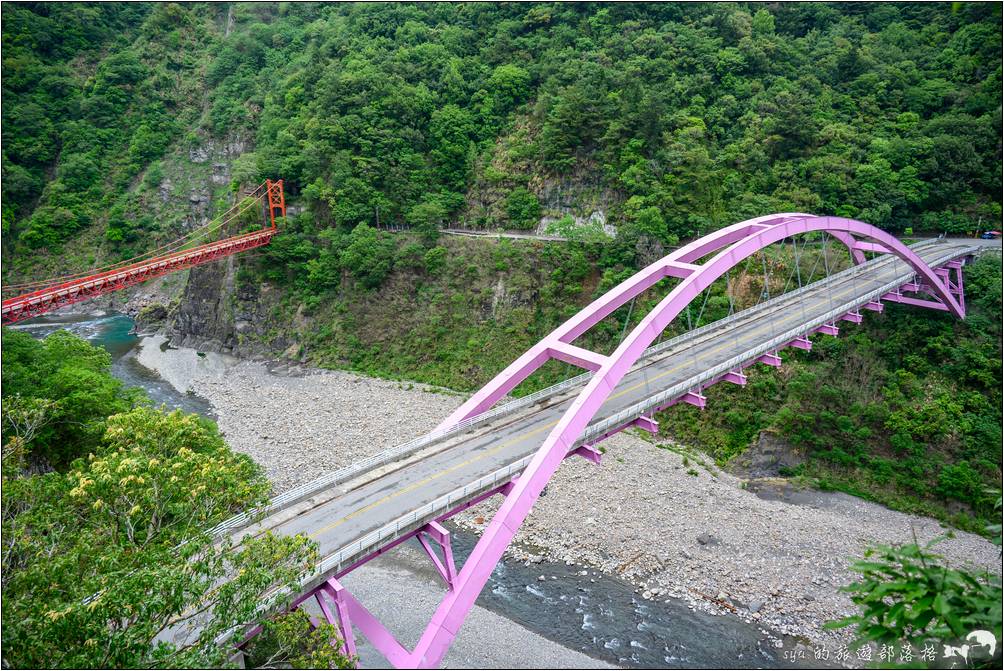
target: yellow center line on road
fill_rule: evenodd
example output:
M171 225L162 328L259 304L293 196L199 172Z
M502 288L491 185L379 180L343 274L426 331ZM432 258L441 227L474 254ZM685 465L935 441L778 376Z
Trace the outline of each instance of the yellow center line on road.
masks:
M454 471L500 451L531 436L549 429L558 424L558 419L552 422L520 435L502 443L460 463L456 464L406 487L398 490L379 499L308 535L312 538L331 530L347 521L384 503Z
M553 427L559 423L559 419L510 439L471 458L454 465L403 488L395 491L309 534L310 538L315 538L337 527L355 517L450 473L473 463ZM618 398L673 373L695 361L685 362L608 397L607 401ZM700 354L701 360L735 343L723 344ZM749 331L744 336L754 336L773 327L769 324ZM856 289L853 285L848 290L835 294L830 298L840 298Z

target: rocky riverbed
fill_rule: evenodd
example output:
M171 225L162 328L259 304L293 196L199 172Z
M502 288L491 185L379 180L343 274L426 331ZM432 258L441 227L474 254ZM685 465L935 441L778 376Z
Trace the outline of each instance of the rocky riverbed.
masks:
M531 564L545 559L599 569L633 581L642 600L681 599L696 611L735 617L831 650L850 639L848 633L823 630L822 623L855 612L851 601L837 589L855 579L846 567L871 544L927 541L946 532L937 521L899 513L843 494L809 492L791 493L782 486L754 491L745 481L711 467L699 466L678 447L625 432L605 442L602 466L576 459L566 461L520 531L510 556ZM464 398L420 385L372 379L346 373L238 361L220 356L166 348L162 338L147 338L137 358L181 389L190 389L211 402L229 445L252 456L265 467L278 492L429 431ZM999 549L981 537L957 531L937 548L954 565L1001 572ZM483 528L498 503L488 501L454 518L459 524L476 532Z
M772 486L755 493L745 481L718 470L685 465L682 455L627 433L605 441L602 467L582 460L566 461L517 535L515 554L526 561L555 560L595 566L635 582L644 600L681 598L698 611L738 617L832 650L850 641L849 631L823 630L823 623L857 612L847 595L837 590L857 577L846 568L871 545L930 541L948 531L933 519L902 514L842 493L791 492L783 486ZM957 531L936 548L952 564L1001 573L1000 549L982 537ZM492 513L488 503L483 509L462 514L457 519L463 526L477 530Z

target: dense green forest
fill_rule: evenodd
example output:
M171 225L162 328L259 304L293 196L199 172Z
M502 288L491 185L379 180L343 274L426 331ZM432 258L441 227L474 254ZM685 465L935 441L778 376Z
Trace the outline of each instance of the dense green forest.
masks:
M231 452L208 419L153 409L139 390L125 388L110 374L111 355L62 330L40 342L25 333L4 329L2 336L2 415L3 651L5 668L200 668L226 666L232 651L215 643L216 636L254 620L256 605L270 584L296 586L301 571L316 561L316 546L306 538L263 535L234 547L232 540L212 537L207 530L230 515L264 503L271 488L260 467L245 455ZM349 663L327 642L335 634L330 625L311 634L302 614L274 622L259 654L281 661L307 659L326 666ZM182 645L157 639L170 624L204 616L203 635ZM237 577L221 589L211 589L224 576Z
M840 338L816 337L811 353L786 349L781 370L752 367L746 388L718 385L707 391L710 412L703 412L689 406L675 406L661 415L665 426L681 442L702 446L722 465L741 454L765 429L775 433L803 452L806 461L784 474L808 477L816 485L848 491L904 510L938 517L975 532L981 532L993 517L1001 481L1002 407L1002 275L1000 258L984 258L967 269L966 279L971 297L965 322L925 310L891 307L882 315L868 314L860 327L842 323Z
M103 252L114 255L169 232L182 222L152 219L148 202L165 175L161 160L172 148L195 149L208 138L239 134L254 138L254 149L238 158L231 177L245 183L278 176L310 206L305 236L330 228L345 233L360 223L393 222L428 228L458 220L472 226L529 228L554 205L540 198L554 178L578 176L576 190L610 191L609 217L628 240L643 234L668 242L763 212L797 210L854 216L893 230L970 231L1001 216L1001 7L995 3L557 4L78 4L10 3L3 8L3 167L4 237L7 250L52 249L94 227L104 233Z
M5 280L51 275L146 250L194 226L188 195L212 183L209 213L228 206L239 188L281 176L295 211L262 255L238 261L241 291L266 284L279 290L263 342L294 342L291 353L315 364L472 389L586 302L684 239L750 216L792 210L853 216L890 230L971 233L1001 220L1001 5L992 3L332 4L7 4L3 5L3 239ZM742 452L763 429L777 432L812 456L797 474L979 529L991 499L982 489L1000 485L1001 401L1000 265L988 262L971 269L972 317L961 325L937 315L897 308L791 359L783 371L757 371L746 390L714 389L711 400L730 404L728 413L674 410L668 424L679 438L702 444L723 464ZM443 239L439 227L534 229L543 219L556 220L573 241L559 246ZM623 309L591 335L590 347L608 348L653 297L647 296L630 316ZM212 182L204 154L225 144L242 146L227 157L226 179ZM597 209L616 230L614 239L580 222ZM702 319L725 316L729 300L716 289ZM550 366L530 386L551 383L569 371ZM776 252L771 259L783 275L792 260ZM414 229L396 236L378 229L389 224ZM52 464L70 459L53 447Z

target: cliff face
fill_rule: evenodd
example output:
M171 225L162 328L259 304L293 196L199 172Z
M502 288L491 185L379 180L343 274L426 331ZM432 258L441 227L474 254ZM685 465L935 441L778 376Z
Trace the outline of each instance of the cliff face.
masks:
M492 241L445 236L439 242L447 251L444 266L433 273L401 263L377 289L367 289L346 272L338 285L314 300L262 279L260 258L240 255L192 270L189 281L163 328L174 344L250 358L284 358L323 367L346 368L377 376L409 378L459 389L470 388L495 373L566 317L573 306L586 304L592 297L600 277L585 264L573 279L566 271L556 280L555 272L574 263L568 246L527 241ZM415 240L404 233L394 241L400 250Z
M175 345L223 353L246 358L276 356L284 353L293 344L286 326L278 317L280 292L266 283L260 283L249 274L239 272L240 258L229 257L220 261L192 269L179 303L169 317L166 333Z

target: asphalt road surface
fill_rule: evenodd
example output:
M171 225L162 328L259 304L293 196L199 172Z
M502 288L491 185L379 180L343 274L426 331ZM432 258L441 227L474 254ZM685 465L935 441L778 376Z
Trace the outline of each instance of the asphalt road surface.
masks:
M304 533L318 543L322 557L328 557L375 530L432 501L535 452L578 393L577 388L462 435L455 436L422 451L422 456L399 468L390 467L333 488L330 492L269 516L259 526L285 534ZM829 286L818 283L802 294L766 307L728 326L686 340L651 358L642 360L625 376L593 420L593 424L748 351L789 330L808 323L847 302L898 280L904 282L913 278L912 270L896 257L887 256L870 262L867 274L836 281ZM970 240L951 240L938 243L924 242L914 248L925 261L937 263L974 246Z

